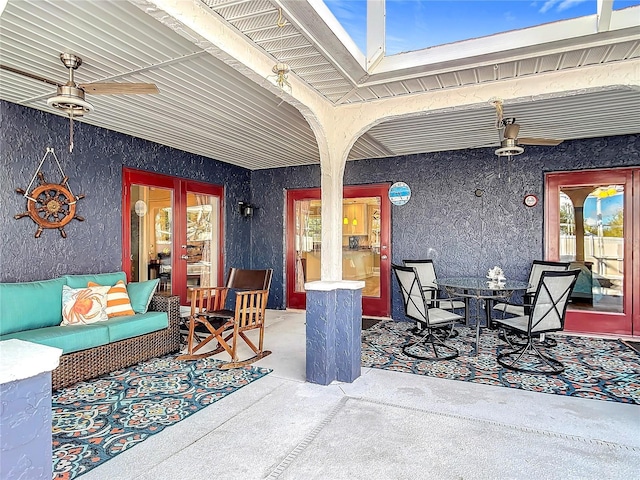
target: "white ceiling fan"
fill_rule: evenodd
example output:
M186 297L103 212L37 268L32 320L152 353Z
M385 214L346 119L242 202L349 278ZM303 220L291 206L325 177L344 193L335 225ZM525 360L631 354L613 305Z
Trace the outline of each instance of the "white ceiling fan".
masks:
M564 140L556 139L522 137L518 137L520 127L515 118L505 118L503 114L503 103L501 99L493 98L488 102L496 108L496 128L499 130L500 144L499 148L494 151L497 156L513 156L522 154L524 151L523 145L556 146Z
M0 69L24 76L57 87L57 94L47 99L48 105L68 115L71 121L70 132L70 152L73 148L73 117L80 117L92 112L94 108L92 104L85 100L85 92L93 95L128 94L154 94L160 92L154 83L132 83L100 82L81 84L77 84L74 79L74 71L82 65L82 59L77 55L70 53L61 53L59 56L61 61L69 71L69 80L64 84L33 73L24 71L4 64L0 64Z

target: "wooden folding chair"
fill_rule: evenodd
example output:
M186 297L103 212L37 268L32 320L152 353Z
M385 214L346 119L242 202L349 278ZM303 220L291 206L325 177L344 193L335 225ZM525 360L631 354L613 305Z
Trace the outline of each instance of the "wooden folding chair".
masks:
M263 350L264 332L264 320L272 270L248 270L231 268L228 275L226 287L206 287L193 289L191 302L192 308L189 320L188 352L177 358L181 360L191 360L205 357L225 351L231 356L232 361L219 367L225 369L238 367L250 364L272 353ZM238 337L242 339L257 355L245 360L238 361ZM235 294L235 311L224 309L229 289L238 290ZM243 332L259 328L259 337L258 348ZM207 337L201 340L198 335L198 344L193 345L197 326L203 326ZM218 347L206 353L196 353L214 339L218 342Z
M212 333L225 323L226 319L215 321L220 318L220 313L213 313L224 310L228 291L227 287L200 287L191 289L191 310L188 322L188 330L187 343L188 353L177 358L180 360L188 360L206 357L212 354L211 352L197 354L195 353L206 345L215 338ZM197 326L204 326L208 334L203 340L196 332ZM198 339L198 343L194 346L194 338Z
M215 335L221 347L231 355L231 362L224 364L218 368L224 369L235 368L248 365L273 353L267 350L263 350L265 319L265 314L269 290L255 290L253 291L245 291L236 293L235 313L234 318L229 320L228 325L232 324L233 330L224 339L219 335ZM238 360L238 338L241 338L251 349L255 354L254 356L244 360ZM259 334L258 347L248 338L245 332L255 329L259 329ZM227 343L231 338L231 346Z

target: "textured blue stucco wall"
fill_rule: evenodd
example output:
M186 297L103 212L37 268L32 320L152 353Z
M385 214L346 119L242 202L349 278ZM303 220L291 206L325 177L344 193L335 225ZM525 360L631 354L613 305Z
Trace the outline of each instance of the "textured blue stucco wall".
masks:
M122 198L122 168L127 167L196 180L225 186L225 266L251 267L249 241L252 223L239 215L237 201L250 199L251 171L115 132L76 122L74 131L75 145L73 153L68 152L69 121L65 118L6 102L0 102L0 204L2 208L0 219L0 282L28 281L51 278L64 274L105 272L121 270L122 230L121 226ZM26 200L15 192L16 187L26 189L47 147L53 147L64 171L69 177L69 185L75 194L83 193L87 197L78 202L77 213L87 219L83 222L73 221L65 228L68 237L64 240L56 230L45 230L39 239L35 239L36 224L29 218L15 220L12 216L26 210ZM56 183L61 179L53 158L49 155L43 167L49 182Z
M424 154L348 162L345 171L344 185L405 181L412 189L412 198L405 206L392 206L391 258L396 264L407 258L434 258L438 276L482 275L495 264L501 266L509 278L526 280L532 260L543 258L543 244L544 172L640 165L640 135L613 137L564 142L556 147L526 147L525 153L510 160L497 158L491 148ZM253 220L253 261L263 258L274 267L272 295L284 299L284 257L283 226L279 224L284 215L285 189L319 187L320 171L318 166L302 166L293 168L253 171L252 176L253 200L261 207L260 217ZM396 319L403 319L401 299L394 279L392 284L392 316ZM541 199L536 207L528 208L523 205L523 196L529 193L535 194ZM476 189L484 190L481 198L474 195Z
M51 278L68 273L88 273L121 270L121 195L123 166L223 185L225 189L225 266L275 268L268 308L285 308L285 251L284 230L286 189L320 187L320 169L318 165L251 171L90 125L75 123L75 152L68 154L68 119L5 102L0 102L0 202L3 214L0 218L0 282L23 281ZM405 181L412 187L412 200L404 206L392 206L392 260L399 263L404 258L434 257L439 275L481 274L494 265L500 265L511 278L526 279L531 260L543 257L543 172L640 165L640 135L631 135L565 142L555 147L527 147L525 153L509 161L497 158L491 148L446 152L347 162L344 185ZM37 226L29 219L14 220L13 215L25 211L26 201L13 190L26 187L48 146L54 147L74 193L84 193L87 197L79 202L78 213L86 218L85 222L72 221L66 228L68 239L62 239L57 231L45 230L40 239L33 238ZM241 218L236 205L239 200L249 200L258 206L252 219ZM402 309L396 285L392 283L392 315L402 319ZM521 201L526 193L535 193L542 201L530 210ZM53 163L47 160L44 171L55 172ZM478 198L473 193L479 187L485 194ZM47 176L49 181L59 181L56 173Z

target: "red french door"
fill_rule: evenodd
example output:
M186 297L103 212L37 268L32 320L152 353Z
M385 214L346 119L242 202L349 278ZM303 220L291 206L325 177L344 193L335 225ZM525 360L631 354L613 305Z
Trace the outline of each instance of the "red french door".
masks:
M343 200L342 244L342 262L343 280L364 280L365 286L362 292L364 315L389 317L390 309L390 203L388 197L389 184L373 185L344 187ZM321 234L321 189L310 189L288 190L287 195L287 252L286 257L287 307L304 309L306 304L305 283L320 280Z
M640 242L640 168L616 169L573 172L550 173L545 175L545 242L546 260L571 261L571 268L581 270L566 317L565 329L571 331L609 334L640 335Z
M189 287L221 285L222 278L223 187L200 182L125 168L123 175L123 268L131 282L158 278L160 293L180 296L182 305L187 305L189 300L188 291Z

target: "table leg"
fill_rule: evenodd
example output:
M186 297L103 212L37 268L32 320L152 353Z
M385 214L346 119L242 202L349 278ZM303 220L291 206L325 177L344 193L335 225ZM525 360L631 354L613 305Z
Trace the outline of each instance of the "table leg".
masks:
M479 351L479 340L481 324L481 318L479 310L476 315L476 328L475 349L475 355L478 355ZM482 299L478 299L478 301L483 305L479 305L481 309L487 303Z
M465 325L468 326L471 324L469 322L470 318L470 312L469 314L470 306L470 299L467 297L464 298L465 308Z
M492 308L491 301L490 299L486 299L485 301L484 299L485 306L486 320L486 324L487 328L491 328L491 317L492 319L491 308Z

